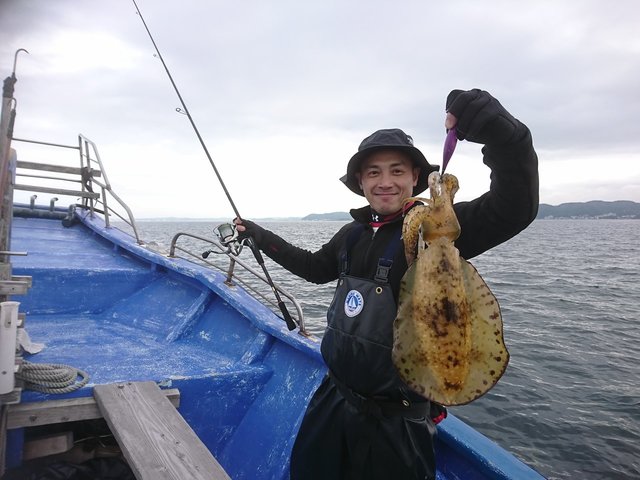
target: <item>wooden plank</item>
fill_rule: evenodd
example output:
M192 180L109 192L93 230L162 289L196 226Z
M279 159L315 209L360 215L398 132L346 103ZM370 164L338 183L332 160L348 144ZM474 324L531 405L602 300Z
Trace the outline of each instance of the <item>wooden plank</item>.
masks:
M94 397L82 397L78 398L16 404L9 406L7 428L11 429L56 424L74 421L99 419L103 417ZM161 391L175 408L179 407L180 397L178 389L168 389Z
M79 167L70 167L58 165L24 161L17 161L16 164L17 168L20 168L32 170L47 171L51 172L71 174L78 175L82 175L82 169ZM90 174L94 177L101 177L101 171L92 169Z
M31 281L29 281L0 280L0 296L15 295L24 295L29 291Z
M11 279L12 281L21 282L26 282L29 288L33 287L32 286L32 278L31 276L17 275L13 275Z
M155 382L128 382L119 384L99 385L94 388L94 396L124 455L138 480L216 480L231 479L180 414L171 406Z
M25 442L23 449L23 461L27 461L33 459L56 454L63 453L69 450L73 447L73 434L70 432L63 432L55 434L41 437Z
M63 189L46 187L26 185L16 184L14 186L14 190L30 191L37 192L48 193L78 197L98 199L100 195L98 193L94 193L86 191L78 191Z

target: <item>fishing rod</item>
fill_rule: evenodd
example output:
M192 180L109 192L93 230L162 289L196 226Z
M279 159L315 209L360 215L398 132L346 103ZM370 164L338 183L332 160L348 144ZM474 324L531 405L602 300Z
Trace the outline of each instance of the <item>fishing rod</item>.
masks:
M167 66L135 0L132 0L138 14L170 81L175 91L182 106L182 111L188 118L194 131L219 182L237 218L242 219L240 214L215 164L197 127ZM268 283L276 298L277 303L289 330L295 330L296 324L289 313L275 286L273 281L265 265L264 260L260 251L252 237L248 237L248 244L263 272Z

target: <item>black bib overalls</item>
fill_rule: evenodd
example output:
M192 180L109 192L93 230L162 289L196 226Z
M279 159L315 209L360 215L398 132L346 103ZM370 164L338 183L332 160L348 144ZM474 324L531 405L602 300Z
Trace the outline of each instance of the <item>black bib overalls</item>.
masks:
M409 391L399 378L391 361L391 353L396 305L387 277L394 251L399 246L392 243L378 265L378 273L374 281L347 275L349 261L345 261L332 304L328 312L328 327L323 338L321 350L329 372L310 402L293 449L291 461L291 479L300 480L381 479L430 479L435 477L435 464L432 438L436 430L429 413L430 403Z

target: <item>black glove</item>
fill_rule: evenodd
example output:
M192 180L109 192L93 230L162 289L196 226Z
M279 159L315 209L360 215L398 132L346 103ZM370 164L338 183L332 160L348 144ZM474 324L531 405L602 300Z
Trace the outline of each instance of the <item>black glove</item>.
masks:
M248 220L242 219L240 224L245 227L245 231L242 232L238 231L238 239L243 240L249 237L253 238L254 242L259 246L261 243L265 229L253 222Z
M457 118L456 126L458 139L489 145L502 145L519 141L524 137L528 130L526 126L516 119L493 97L488 92L478 89L473 89L468 91L454 90L448 95L446 102L446 110Z

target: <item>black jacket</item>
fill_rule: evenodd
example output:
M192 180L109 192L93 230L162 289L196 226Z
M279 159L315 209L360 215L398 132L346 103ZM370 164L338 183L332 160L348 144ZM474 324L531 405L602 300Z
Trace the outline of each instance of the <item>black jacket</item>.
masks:
M486 146L482 149L484 162L491 170L490 190L481 196L469 202L459 202L453 205L461 227L461 236L454 242L463 258L470 259L511 238L528 226L536 216L539 202L538 189L538 163L529 131L518 143L499 146ZM354 221L341 228L330 241L314 253L292 245L270 231L263 231L258 245L269 257L289 271L311 282L320 284L336 280L340 273L340 260L349 231L358 224L366 225L364 230L351 250L350 259L350 274L362 278L374 279L378 260L383 254L388 242L402 225L402 217L393 223L382 226L375 234L370 226L370 206L350 211ZM400 281L407 268L403 248L398 248L389 280L397 300Z

